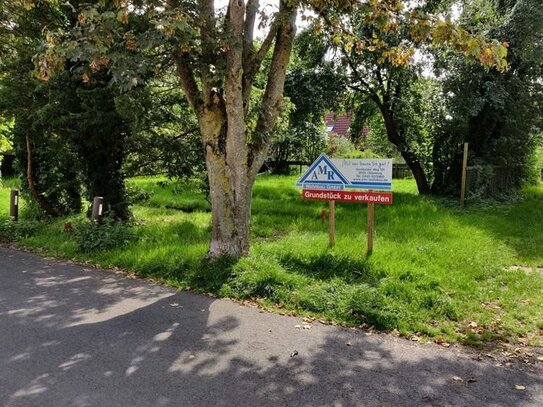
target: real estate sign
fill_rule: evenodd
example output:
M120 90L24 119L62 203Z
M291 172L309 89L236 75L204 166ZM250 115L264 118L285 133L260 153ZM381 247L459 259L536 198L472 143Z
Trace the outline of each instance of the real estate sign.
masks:
M335 190L353 189L380 190L392 190L392 159L331 159L323 153L309 168L303 176L298 181L296 185L308 189Z
M367 225L367 253L371 253L373 249L374 217L374 204L392 204L392 193L382 191L390 191L392 187L392 159L332 159L322 153L298 181L296 185L303 188L302 195L303 199L316 200L329 200L329 234L330 246L334 246L335 238L335 201L367 203L368 207L367 214L368 218ZM364 189L366 192L352 191L354 189Z
M322 200L348 202L369 203L386 204L390 205L393 201L393 195L389 192L370 192L340 191L312 190L304 189L302 192L302 198L310 200Z

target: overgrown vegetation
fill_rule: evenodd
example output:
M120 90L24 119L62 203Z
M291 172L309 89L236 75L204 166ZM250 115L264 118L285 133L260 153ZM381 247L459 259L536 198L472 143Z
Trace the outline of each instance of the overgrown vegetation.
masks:
M387 331L397 330L402 335L425 335L437 341L460 342L476 345L496 340L519 344L542 345L543 313L543 276L541 269L543 262L543 186L525 189L523 199L515 203L485 203L459 210L456 202L417 195L414 180L394 181L395 201L392 206L379 206L376 210L376 232L375 249L371 258L365 255L365 205L339 204L337 208L337 243L333 249L328 247L327 225L320 216L325 203L302 201L293 177L260 176L255 186L251 235L252 248L249 256L237 261L224 259L216 263L206 263L205 256L211 232L209 206L193 184L170 181L163 177L140 177L129 181L142 199L134 204L135 221L129 225L91 225L78 215L39 224L27 218L24 208L19 224L7 221L8 188L0 188L0 236L13 238L20 244L58 256L93 262L105 267L116 266L173 286L243 300L250 299L264 306L349 324L370 326ZM68 222L73 229L65 230Z

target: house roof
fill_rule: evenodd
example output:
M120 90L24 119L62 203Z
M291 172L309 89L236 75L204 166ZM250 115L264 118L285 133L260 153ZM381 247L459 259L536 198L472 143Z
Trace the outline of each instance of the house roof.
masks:
M335 112L329 112L331 113L326 113L324 118L327 129L328 132L342 137L349 138L350 136L350 126L352 119L352 113L345 114L341 115ZM364 126L360 132L360 136L364 137L368 134L370 130L368 127Z
M334 112L325 114L325 123L329 132L344 137L348 137L349 133L352 114L341 115Z

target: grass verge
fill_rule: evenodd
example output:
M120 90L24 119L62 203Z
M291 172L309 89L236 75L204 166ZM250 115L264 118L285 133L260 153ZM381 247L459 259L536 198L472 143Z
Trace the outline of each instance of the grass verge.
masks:
M251 255L236 262L227 260L208 265L204 259L210 235L209 205L193 187L158 177L142 177L129 181L139 198L133 209L135 220L130 224L93 227L81 215L39 223L23 219L16 226L6 220L8 188L0 188L0 236L13 238L20 244L56 256L94 263L104 267L119 267L179 288L208 292L241 300L250 299L266 307L283 309L322 319L353 325L372 326L383 331L396 331L405 336L422 335L439 342L461 342L476 346L497 341L515 344L542 346L543 333L543 186L527 188L519 202L481 205L460 210L455 202L417 195L414 182L409 180L394 181L394 205L376 207L376 233L374 253L369 257L364 253L366 205L338 203L336 211L336 247L328 248L327 225L319 216L326 203L302 201L293 177L260 176L254 188ZM73 233L64 233L67 221L73 225Z

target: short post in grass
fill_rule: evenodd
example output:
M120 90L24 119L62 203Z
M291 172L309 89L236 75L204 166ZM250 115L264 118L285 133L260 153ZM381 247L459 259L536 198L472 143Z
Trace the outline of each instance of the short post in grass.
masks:
M97 224L101 222L103 215L103 197L94 197L92 211L92 217L93 221Z
M329 204L329 246L332 247L335 245L335 201L330 199Z
M19 197L19 191L17 190L11 190L10 199L10 219L14 221L18 220Z
M374 218L375 220L374 209L375 211L374 203L368 203L367 206L367 253L368 255L372 254L373 248L374 225Z
M463 208L465 205L465 193L466 185L467 171L468 149L468 145L467 141L464 145L463 159L462 170L461 184L460 199L460 206Z

